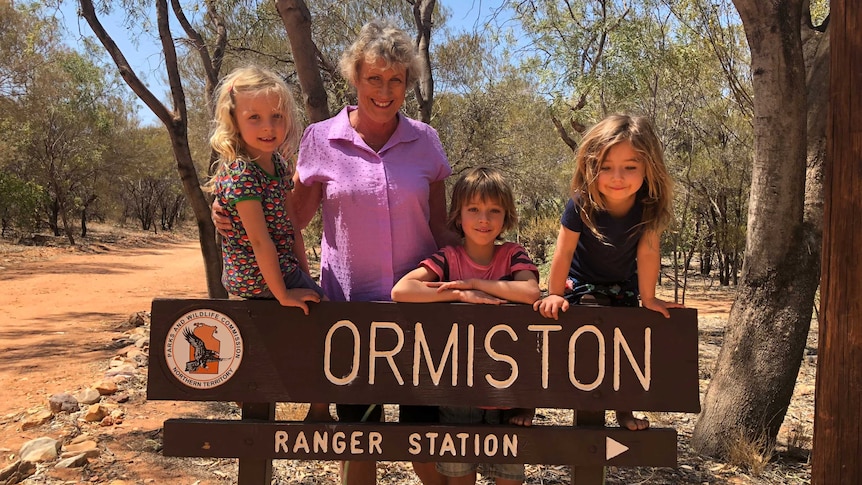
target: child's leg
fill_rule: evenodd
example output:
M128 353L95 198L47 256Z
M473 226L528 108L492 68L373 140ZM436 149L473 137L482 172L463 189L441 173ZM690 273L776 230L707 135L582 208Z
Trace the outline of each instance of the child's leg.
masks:
M530 426L533 424L533 420L535 413L535 408L516 408L508 411L507 412L508 419L507 420L508 424L523 426Z
M476 471L463 476L455 477L448 477L447 484L452 485L475 485L476 481Z
M498 485L521 485L525 482L522 480L515 480L500 478L496 478L495 480L495 484Z
M643 430L649 428L649 421L646 419L635 418L631 411L616 411L616 418L620 427L633 431Z
M304 420L307 422L329 422L334 421L329 411L329 403L311 403L309 410Z
M522 464L488 464L482 473L489 478L493 478L496 485L520 485L524 483L525 477L525 466Z

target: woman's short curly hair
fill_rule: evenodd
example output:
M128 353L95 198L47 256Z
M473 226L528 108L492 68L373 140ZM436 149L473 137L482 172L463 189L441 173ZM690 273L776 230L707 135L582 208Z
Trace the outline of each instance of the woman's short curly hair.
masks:
M412 86L422 70L421 60L411 38L403 31L387 20L374 20L367 23L362 27L356 40L342 55L339 66L342 74L351 84L355 86L362 63L368 63L372 64L382 59L388 68L395 66L406 68L406 86Z

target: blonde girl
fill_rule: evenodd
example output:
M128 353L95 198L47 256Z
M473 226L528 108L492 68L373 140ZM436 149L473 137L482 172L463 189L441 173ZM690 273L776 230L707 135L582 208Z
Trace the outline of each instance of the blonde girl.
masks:
M291 91L283 80L273 72L256 66L237 68L223 79L216 92L214 123L210 144L219 155L216 173L207 185L229 218L232 227L225 232L222 244L224 267L222 281L228 292L239 297L255 299L277 299L282 306L298 307L307 315L309 311L308 302L319 302L324 293L309 275L302 234L292 226L293 212L288 192L293 189L293 169L287 161L295 152L301 132ZM331 420L326 403L314 403L306 419L317 420Z
M668 309L682 306L656 298L655 293L660 267L660 235L672 220L672 181L665 167L661 144L651 124L646 118L612 114L599 122L585 134L576 156L576 165L571 185L572 196L565 208L549 275L548 296L533 305L544 317L557 319L560 311L566 312L571 304L591 303L618 306L638 306L638 296L642 306L669 317ZM617 419L621 426L634 430L648 428L648 421L634 418L631 412L617 411Z

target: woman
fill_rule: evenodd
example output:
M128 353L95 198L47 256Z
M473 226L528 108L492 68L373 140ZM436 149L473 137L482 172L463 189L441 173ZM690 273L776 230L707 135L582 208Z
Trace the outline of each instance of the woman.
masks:
M408 118L399 111L422 66L410 36L387 22L373 21L363 26L356 41L345 51L340 63L342 74L356 90L358 105L345 107L333 118L310 125L305 131L300 146L292 196L297 226L304 228L322 205L323 234L321 241L321 287L331 301L388 301L393 285L427 255L448 244L458 244L459 237L446 228L445 178L452 172L436 131L428 125ZM346 468L347 484L373 484L376 480L376 461L353 461ZM437 422L437 408L417 406L400 406L401 422ZM416 473L425 485L445 483L445 479L436 472L434 463L413 463ZM338 405L339 420L345 422L359 422L370 408L365 405ZM382 405L375 405L366 421L380 421Z

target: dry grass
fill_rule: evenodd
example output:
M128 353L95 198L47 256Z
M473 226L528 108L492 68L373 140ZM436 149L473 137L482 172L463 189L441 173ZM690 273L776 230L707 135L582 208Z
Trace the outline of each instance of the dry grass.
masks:
M741 431L736 430L727 453L728 457L727 460L729 465L739 466L746 470L752 475L756 477L760 476L774 456L774 445L772 445L763 433L754 439L745 436Z

